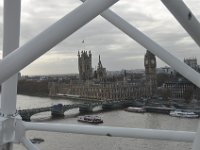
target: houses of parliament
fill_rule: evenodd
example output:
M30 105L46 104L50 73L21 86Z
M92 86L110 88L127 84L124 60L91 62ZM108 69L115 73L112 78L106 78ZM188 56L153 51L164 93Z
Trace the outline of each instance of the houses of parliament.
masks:
M72 80L69 84L63 83L52 83L50 90L50 96L55 96L56 94L75 95L79 96L83 98L93 99L106 100L121 100L138 98L143 97L149 97L155 94L157 86L156 81L156 58L151 52L147 51L144 57L145 76L138 81L132 80L132 78L127 75L126 71L124 71L124 74L119 77L115 77L114 75L111 77L107 75L106 70L107 69L103 67L100 56L99 54L99 63L95 71L92 67L92 55L91 51L87 52L88 51L82 51L78 53L78 60L79 80Z
M97 70L96 69L93 73L92 62L92 55L90 50L88 54L87 51L81 51L81 55L79 51L78 52L78 65L79 75L79 79L84 81L94 79L96 79L100 81L104 80L106 77L106 68L104 68L101 62L100 55L99 56L99 60Z

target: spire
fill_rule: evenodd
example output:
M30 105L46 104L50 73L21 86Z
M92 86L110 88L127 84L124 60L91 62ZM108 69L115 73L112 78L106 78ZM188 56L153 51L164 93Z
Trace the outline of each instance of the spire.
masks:
M78 50L78 57L80 57L80 52Z
M90 60L92 59L92 55L90 50L89 52L89 56Z
M100 59L100 54L99 57L98 68L102 68L103 67Z

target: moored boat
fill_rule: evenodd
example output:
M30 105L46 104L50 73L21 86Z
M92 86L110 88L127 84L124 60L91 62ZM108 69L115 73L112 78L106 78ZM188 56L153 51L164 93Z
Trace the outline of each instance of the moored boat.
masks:
M170 111L170 114L168 115L175 117L191 118L198 118L199 116L199 115L195 113L190 111L191 112L186 111L188 112L185 111L177 110L173 111Z
M147 111L142 107L129 107L125 109L127 111L132 112L143 113Z
M103 123L103 121L101 117L97 116L90 115L86 115L84 116L80 116L78 117L78 121L83 122L96 124Z

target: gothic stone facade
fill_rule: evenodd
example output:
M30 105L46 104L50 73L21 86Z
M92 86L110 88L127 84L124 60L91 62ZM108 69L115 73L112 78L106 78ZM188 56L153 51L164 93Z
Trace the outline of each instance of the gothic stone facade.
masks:
M167 82L163 84L163 89L167 89L169 91L168 95L169 93L168 97L178 99L185 99L185 95L189 93L186 92L188 92L192 94L191 96L191 100L192 98L195 99L200 100L200 89L190 82L180 82L176 81L178 82Z
M149 89L150 93L151 96L155 94L157 90L157 83L156 68L156 59L155 55L151 53L151 52L147 50L147 51L144 58L145 73L146 77L146 85Z
M99 56L99 60L97 70L95 70L94 74L94 78L98 80L96 81L104 81L106 78L106 68L104 68L101 62L100 55Z
M80 80L87 80L91 79L93 75L92 62L92 55L90 50L88 54L87 51L81 51L81 55L79 51L78 53L78 62L79 76Z
M51 96L55 96L59 93L62 94L79 95L80 97L87 98L103 100L121 100L139 98L145 96L147 97L149 93L148 89L143 86L138 87L138 86L132 84L124 83L103 83L99 84L85 83L80 83L82 84L77 83L65 84L55 83L51 83L50 87L50 91L49 95Z

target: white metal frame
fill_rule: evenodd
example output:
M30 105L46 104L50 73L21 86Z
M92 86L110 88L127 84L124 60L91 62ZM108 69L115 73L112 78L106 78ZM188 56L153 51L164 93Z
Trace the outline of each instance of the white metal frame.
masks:
M12 148L12 143L22 143L27 149L34 150L39 149L28 140L25 136L26 130L48 131L53 132L61 132L81 134L88 134L106 136L110 136L138 138L175 141L193 142L194 141L192 150L198 150L200 146L200 125L197 132L177 131L133 128L111 127L102 126L100 127L76 125L71 124L65 125L60 124L38 123L29 123L21 121L21 117L16 114L16 101L17 73L22 69L40 56L84 25L101 13L102 17L103 17L121 30L172 67L181 74L200 88L200 75L195 71L182 62L163 48L127 22L116 14L110 10L105 10L118 1L119 0L86 0L83 4L61 19L34 38L19 48L20 10L21 0L4 0L4 38L3 59L0 63L0 83L3 83L2 88L1 113L0 122L0 149L11 150ZM182 0L161 0L191 36L200 47L200 26L198 21Z

